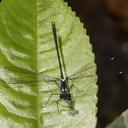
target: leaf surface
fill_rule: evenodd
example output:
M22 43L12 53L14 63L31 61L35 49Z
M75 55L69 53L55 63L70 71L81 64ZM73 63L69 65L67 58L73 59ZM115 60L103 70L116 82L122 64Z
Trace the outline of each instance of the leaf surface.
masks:
M94 56L92 53L92 48L89 42L89 38L82 24L75 14L67 4L62 0L3 0L0 4L0 127L3 128L69 128L95 128L96 120L95 114L97 110L96 107L97 100L96 95L97 91L96 80L96 68L94 62ZM69 80L69 86L76 85L70 90L75 100L74 107L72 111L66 102L60 101L58 105L59 112L58 112L56 103L59 99L60 91L54 78L60 79L59 67L56 52L54 40L52 31L51 22L55 22L57 30L57 35L63 56L66 73L68 77L72 78L74 80ZM46 105L51 94L55 95L51 97L47 107Z
M105 128L127 128L128 126L128 110L127 110L124 112L110 124Z

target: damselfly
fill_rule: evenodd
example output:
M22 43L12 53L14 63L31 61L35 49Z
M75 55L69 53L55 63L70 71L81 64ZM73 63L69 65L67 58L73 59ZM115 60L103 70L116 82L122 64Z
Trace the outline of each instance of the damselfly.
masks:
M4 66L5 70L24 74L24 78L17 79L12 77L12 76L7 80L6 81L10 84L15 84L28 83L45 82L49 83L52 82L56 84L59 89L59 93L52 93L49 97L47 101L46 106L48 105L50 101L52 96L57 95L59 96L59 99L57 101L57 108L60 101L65 101L63 102L67 103L68 107L70 110L74 110L75 108L75 101L74 94L72 94L72 90L73 88L76 89L76 93L77 92L81 91L74 85L74 81L78 79L81 79L87 77L95 77L95 75L84 73L91 69L95 67L95 65L91 66L89 66L86 64L74 73L72 75L68 76L66 72L66 67L64 65L64 58L61 51L59 41L56 30L55 22L51 22L53 34L56 50L57 56L59 69L60 73L60 77L52 77L48 75L44 75L43 73L38 73L30 71L23 70L23 69L16 68L9 66L5 67ZM27 79L27 76L30 76L29 79ZM4 79L3 80L4 82Z

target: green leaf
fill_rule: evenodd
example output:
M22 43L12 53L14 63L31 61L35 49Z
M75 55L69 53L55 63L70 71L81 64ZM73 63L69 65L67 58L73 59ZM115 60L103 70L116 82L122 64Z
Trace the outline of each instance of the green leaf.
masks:
M114 121L105 128L127 128L128 126L128 110L126 110L126 111L122 113L120 117L116 118L115 121Z
M92 53L92 48L89 42L89 38L79 19L76 16L63 0L3 0L0 4L0 127L5 128L77 128L94 128L96 124L96 106L97 100L96 95L97 91L96 80L96 68L94 62L94 56ZM61 51L64 60L63 63L63 67L65 67L68 78L69 77L73 79L69 81L69 86L74 85L70 90L73 100L73 102L69 102L59 101L58 112L56 103L59 99L59 95L55 96L51 96L49 103L48 100L51 94L60 94L60 91L55 81L53 81L53 77L60 78L59 68L53 35L52 31L51 22L55 22L56 24L58 38Z

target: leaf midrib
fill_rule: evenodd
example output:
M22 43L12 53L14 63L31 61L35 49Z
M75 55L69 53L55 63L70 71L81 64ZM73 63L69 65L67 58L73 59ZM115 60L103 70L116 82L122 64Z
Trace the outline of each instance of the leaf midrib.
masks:
M36 46L35 45L36 48L36 71L37 69L36 73L37 71L37 75L39 71L38 66L38 0L36 2L36 26L35 24L36 28L35 27L36 33L35 38L36 44L35 42ZM37 126L38 124L37 128L41 128L40 115L40 108L39 95L39 83L37 82ZM38 80L38 75L37 76L37 80Z

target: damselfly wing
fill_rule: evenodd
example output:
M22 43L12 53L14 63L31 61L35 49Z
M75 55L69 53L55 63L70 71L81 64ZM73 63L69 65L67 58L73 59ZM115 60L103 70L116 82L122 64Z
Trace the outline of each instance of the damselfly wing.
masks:
M61 100L65 101L70 109L74 109L74 95L73 88L76 89L76 93L77 91L78 93L79 89L76 84L75 86L74 83L75 81L84 78L91 77L95 77L95 75L93 76L92 74L88 74L88 71L94 69L95 67L95 65L90 66L90 64L86 64L76 71L73 71L75 72L71 74L67 74L64 67L64 62L60 49L59 45L58 40L56 29L55 22L52 22L52 28L55 45L56 50L57 54L58 64L60 72L60 76L59 74L58 77L46 75L45 74L44 72L38 72L38 73L33 71L29 71L24 69L13 67L15 66L7 66L3 67L5 75L5 78L1 77L1 81L5 82L9 84L17 85L33 83L46 82L47 84L54 83L58 89L59 91L59 93L54 93L54 92L50 95L46 104L48 104L52 96L57 95L59 96L59 99L57 101L57 107ZM18 77L21 75L23 77ZM33 84L31 85L35 85L37 84Z

